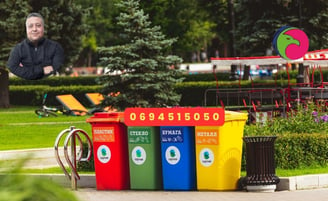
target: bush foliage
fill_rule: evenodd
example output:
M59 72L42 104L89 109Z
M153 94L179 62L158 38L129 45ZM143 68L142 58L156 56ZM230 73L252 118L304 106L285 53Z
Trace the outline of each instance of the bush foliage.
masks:
M13 164L9 165L3 162L0 162L1 169L0 172L0 201L56 201L60 200L71 201L79 201L75 194L67 189L63 188L60 184L55 182L51 180L40 177L30 177L21 173L23 166L28 160L28 158L23 158Z
M265 124L246 125L244 131L244 136L277 136L277 140L275 142L275 154L276 166L283 169L287 169L302 168L312 166L328 166L328 124L325 120L321 120L320 117L325 115L327 111L325 108L319 107L310 102L306 105L300 106L294 111L287 113L288 117L281 117L275 118ZM316 115L312 112L316 110Z

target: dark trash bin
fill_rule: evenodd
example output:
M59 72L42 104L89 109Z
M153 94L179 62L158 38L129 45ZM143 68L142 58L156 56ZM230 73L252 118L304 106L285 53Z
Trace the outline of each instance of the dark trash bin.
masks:
M244 137L243 139L246 144L246 170L247 174L244 181L246 186L247 191L267 191L271 192L275 191L276 187L280 180L275 174L275 168L274 147L274 143L277 137L275 136L258 136L254 137Z

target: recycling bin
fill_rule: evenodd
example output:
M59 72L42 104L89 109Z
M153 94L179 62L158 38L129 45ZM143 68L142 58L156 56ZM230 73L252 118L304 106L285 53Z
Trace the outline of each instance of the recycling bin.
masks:
M124 114L118 112L108 113L103 112L99 113L95 113L93 117L88 118L86 121L92 125L93 151L94 155L95 173L97 190L118 190L129 189L130 184L128 156L127 133L127 129L124 123Z
M128 130L128 139L129 155L129 159L130 167L129 165L130 175L131 189L148 190L158 190L162 189L162 179L160 147L159 131L159 127L135 126L129 126L127 130Z
M161 126L160 128L162 161L163 185L163 190L196 190L196 176L195 153L195 134L194 127L180 126Z
M197 190L236 190L238 187L238 182L240 178L242 153L243 133L244 128L248 115L247 113L242 113L229 111L225 111L225 123L221 126L195 126L196 164Z

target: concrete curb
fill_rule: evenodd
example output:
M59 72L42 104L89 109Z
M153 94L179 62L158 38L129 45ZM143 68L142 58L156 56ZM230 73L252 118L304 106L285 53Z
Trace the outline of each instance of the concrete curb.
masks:
M70 188L71 187L71 183L68 178L64 175L60 174L27 174L28 177L38 177L51 180L57 183L66 188ZM96 182L95 175L93 174L82 174L84 175L80 175L80 180L77 181L77 187L80 188L96 188Z
M279 184L277 184L277 190L301 190L308 189L323 188L327 188L328 186L328 174L318 174L316 175L305 175L301 176L285 177L280 178L281 180Z

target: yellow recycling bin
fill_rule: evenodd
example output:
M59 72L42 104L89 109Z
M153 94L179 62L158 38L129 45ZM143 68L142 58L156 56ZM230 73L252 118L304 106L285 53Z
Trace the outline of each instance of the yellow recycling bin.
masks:
M241 167L243 132L246 121L248 117L248 113L242 113L229 111L225 111L225 123L221 126L195 126L196 159L196 165L197 187L198 190L236 190L238 187L238 181L240 177Z

